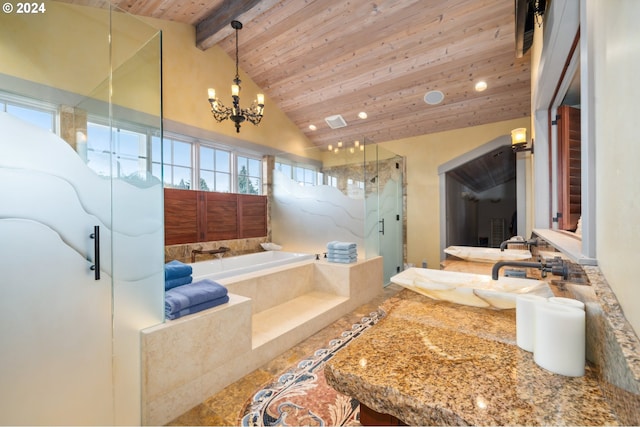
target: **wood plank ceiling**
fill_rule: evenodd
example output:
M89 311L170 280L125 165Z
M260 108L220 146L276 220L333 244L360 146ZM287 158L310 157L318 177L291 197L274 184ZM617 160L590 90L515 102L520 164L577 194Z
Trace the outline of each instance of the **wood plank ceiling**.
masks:
M516 59L514 2L507 0L239 0L112 0L112 4L133 14L183 22L195 25L199 47L204 49L216 43L235 60L235 36L229 24L232 19L239 19L245 27L239 32L240 68L263 89L269 101L276 104L316 146L322 147L342 141L347 143L354 140L380 142L530 116L530 54ZM444 99L439 105L427 105L424 100L425 93L434 90L443 91ZM349 125L332 130L323 119L339 113ZM487 81L488 89L477 93L473 86L480 80ZM241 93L242 106L250 101L254 94ZM365 121L357 117L362 110L369 115ZM67 0L71 3L86 4L87 0ZM231 94L219 93L224 103ZM268 102L263 120L269 120ZM316 132L309 129L310 123L317 126Z

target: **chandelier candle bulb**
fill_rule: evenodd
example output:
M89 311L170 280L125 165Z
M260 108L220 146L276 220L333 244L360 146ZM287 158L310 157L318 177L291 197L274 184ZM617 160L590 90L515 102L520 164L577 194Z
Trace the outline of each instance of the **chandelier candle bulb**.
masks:
M261 93L257 94L257 104L261 106L264 105L264 94L259 94Z
M215 99L215 89L211 88L209 88L208 91L208 98L210 101Z
M231 87L232 96L239 96L239 92L240 90L239 85L233 84Z

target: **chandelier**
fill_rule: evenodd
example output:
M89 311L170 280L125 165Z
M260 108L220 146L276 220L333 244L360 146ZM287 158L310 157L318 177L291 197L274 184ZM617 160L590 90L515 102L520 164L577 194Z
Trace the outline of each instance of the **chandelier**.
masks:
M235 30L236 36L236 72L231 89L233 103L232 107L225 107L216 94L213 88L208 88L208 98L213 116L218 122L222 122L223 120L230 119L235 123L236 131L239 134L241 123L246 120L255 125L259 124L263 116L264 106L264 94L257 94L257 100L254 100L248 109L240 109L240 85L241 81L239 77L238 66L238 30L243 28L241 21L232 20L231 27Z

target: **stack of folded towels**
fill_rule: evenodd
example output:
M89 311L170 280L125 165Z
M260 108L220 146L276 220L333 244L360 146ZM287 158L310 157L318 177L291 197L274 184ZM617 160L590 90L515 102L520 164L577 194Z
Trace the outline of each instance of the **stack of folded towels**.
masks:
M165 290L167 290L180 286L192 283L192 267L176 260L170 262L165 264Z
M176 319L186 315L191 314L229 302L228 290L223 286L209 279L204 279L193 282L192 275L192 267L176 260L165 264L165 318L171 320Z
M357 261L357 247L356 243L350 242L331 241L327 245L327 258L329 262L342 263L353 263Z

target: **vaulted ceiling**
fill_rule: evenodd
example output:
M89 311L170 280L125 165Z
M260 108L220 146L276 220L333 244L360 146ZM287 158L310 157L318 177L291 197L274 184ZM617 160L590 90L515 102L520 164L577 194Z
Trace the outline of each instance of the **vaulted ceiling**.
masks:
M514 1L504 0L209 0L112 0L112 4L132 14L184 22L195 26L198 47L205 49L217 44L235 59L235 35L229 21L237 19L245 26L239 33L240 66L265 93L300 129L315 144L321 147L341 141L367 140L379 142L524 117L530 115L530 54L516 59ZM426 92L439 90L445 95L441 104L431 105L424 102ZM331 129L323 119L340 114L347 123L346 127ZM487 81L488 89L477 93L473 86L480 80ZM91 0L67 0L68 3L85 4ZM368 119L357 118L360 111L367 112ZM241 94L242 104L251 99ZM314 132L309 129L310 123L318 127ZM267 108L264 120L269 120Z

